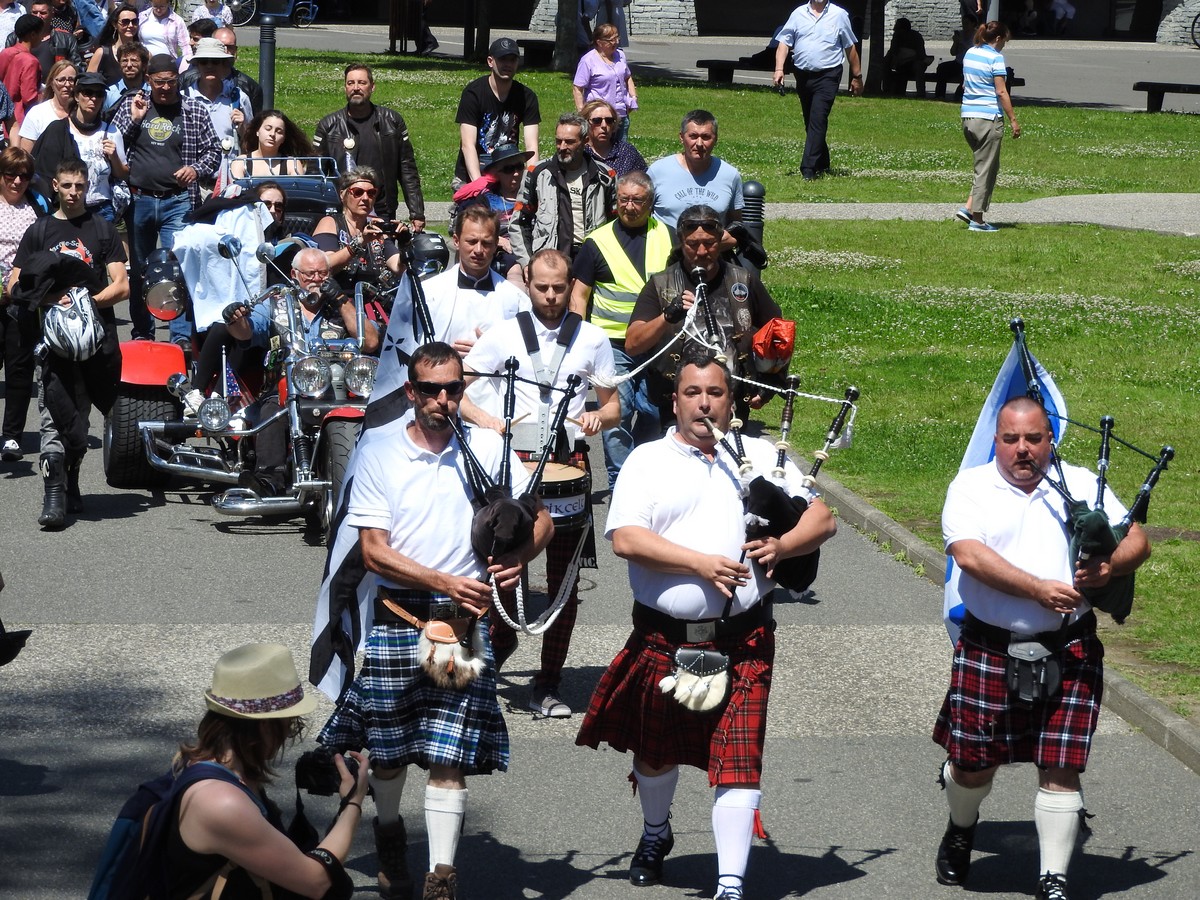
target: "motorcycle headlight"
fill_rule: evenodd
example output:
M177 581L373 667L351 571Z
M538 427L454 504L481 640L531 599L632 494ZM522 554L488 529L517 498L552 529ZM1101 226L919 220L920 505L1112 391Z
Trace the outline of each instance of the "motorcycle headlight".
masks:
M224 431L227 427L231 418L231 414L227 399L219 396L209 398L202 403L198 411L198 417L202 428L207 431L212 432Z
M296 361L292 369L292 382L294 389L303 396L312 399L317 399L329 388L332 378L331 367L327 361L313 356L306 356Z
M379 360L373 357L356 356L346 365L345 376L347 388L356 395L364 397L369 397L373 389Z

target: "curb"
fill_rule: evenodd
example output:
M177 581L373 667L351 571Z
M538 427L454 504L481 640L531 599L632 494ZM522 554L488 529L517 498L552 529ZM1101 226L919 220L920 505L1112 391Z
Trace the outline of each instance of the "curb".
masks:
M1200 774L1200 730L1107 665L1104 670L1104 690L1103 705L1138 729L1195 773ZM923 565L926 578L939 587L943 584L947 555L938 551L841 484L826 476L821 477L821 488L828 504L837 508L839 519L864 532L875 532L890 541L894 549L903 551L911 563Z

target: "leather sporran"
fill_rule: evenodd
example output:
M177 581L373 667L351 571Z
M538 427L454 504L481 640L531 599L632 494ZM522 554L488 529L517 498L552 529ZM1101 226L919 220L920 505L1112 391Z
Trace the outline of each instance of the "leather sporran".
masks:
M659 689L664 693L673 695L675 700L687 709L698 712L708 712L724 702L730 691L729 657L719 651L685 647L680 647L674 653L674 672L660 680Z
M475 627L476 619L467 617L428 621L421 631L419 641L419 656L422 668L431 680L439 687L463 690L480 675L484 668L484 660L475 649Z
M1035 641L1020 641L1009 644L1006 673L1009 691L1023 703L1029 705L1046 701L1058 695L1061 690L1061 665L1056 652Z

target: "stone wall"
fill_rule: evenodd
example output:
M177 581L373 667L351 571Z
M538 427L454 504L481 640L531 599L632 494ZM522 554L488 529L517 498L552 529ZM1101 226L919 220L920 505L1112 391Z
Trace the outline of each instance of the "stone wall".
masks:
M1157 35L1157 43L1189 46L1193 44L1191 33L1191 23L1200 12L1200 0L1164 0L1163 7L1164 17L1161 22Z
M626 10L631 35L670 35L693 36L698 35L694 0L638 0ZM558 0L539 0L531 19L530 30L554 34Z

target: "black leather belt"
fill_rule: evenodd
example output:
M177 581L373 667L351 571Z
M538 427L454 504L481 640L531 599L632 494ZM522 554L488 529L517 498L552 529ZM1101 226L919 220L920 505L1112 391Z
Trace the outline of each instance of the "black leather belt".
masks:
M157 199L166 199L178 196L186 193L186 189L182 188L170 190L155 190L145 189L130 185L130 190L133 195L139 195L151 197Z
M1059 648L1087 634L1094 633L1096 628L1096 614L1090 610L1065 629L1058 629L1031 635L1017 634L1007 629L984 622L968 611L964 617L963 630L984 638L987 642L1006 647L1014 640L1034 640L1049 648Z
M687 620L679 619L635 601L633 611L633 623L636 630L642 633L659 633L671 644L685 644L706 642L725 637L744 635L771 621L771 614L766 601L762 601L749 610L726 619Z
M374 601L374 621L378 624L397 624L411 627L411 623L397 615L381 601L385 598L421 621L453 619L460 617L459 607L447 597L423 591L410 591L388 588L380 588L379 594Z

